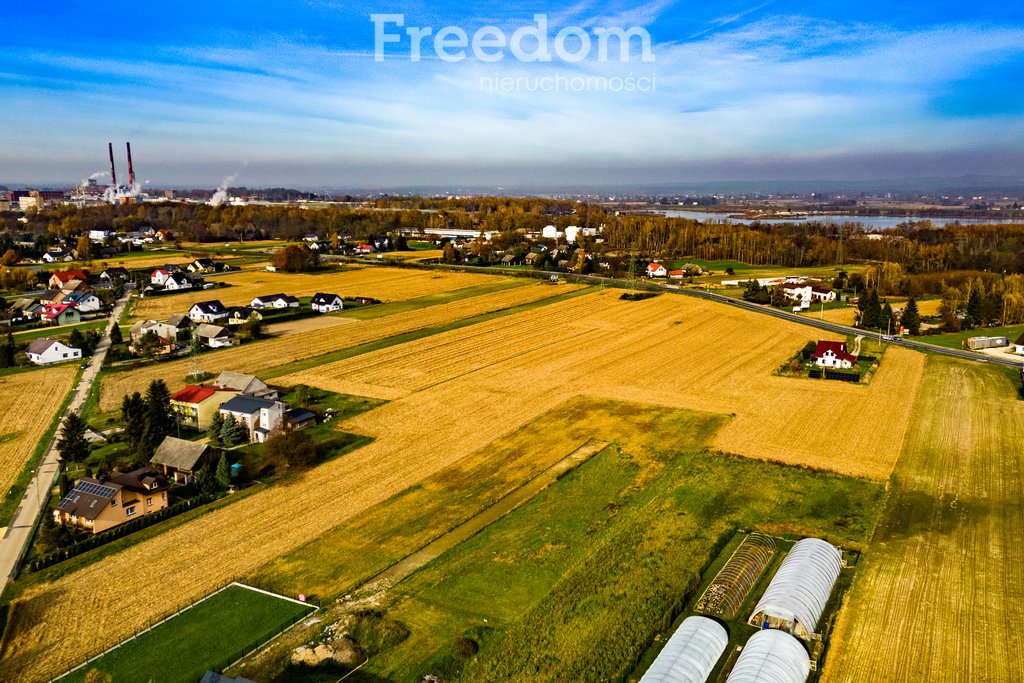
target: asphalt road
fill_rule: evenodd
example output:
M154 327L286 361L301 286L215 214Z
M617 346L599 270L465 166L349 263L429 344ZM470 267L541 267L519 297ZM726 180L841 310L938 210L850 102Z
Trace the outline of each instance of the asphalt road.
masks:
M39 518L49 500L49 494L60 471L60 460L56 446L61 430L59 427L48 445L47 451L28 486L20 505L0 541L0 590L17 574ZM107 326L74 391L72 400L64 414L73 411L79 411L87 398L92 384L98 374L110 345L110 332L119 320L132 290L127 284L123 297L116 303Z

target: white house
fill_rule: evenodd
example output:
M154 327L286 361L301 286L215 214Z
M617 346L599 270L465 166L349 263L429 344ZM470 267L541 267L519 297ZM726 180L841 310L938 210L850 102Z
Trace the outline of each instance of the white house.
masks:
M238 344L238 340L228 328L220 326L204 323L197 326L194 333L200 339L202 343L211 348L220 348Z
M27 356L34 363L41 365L62 362L81 358L81 350L67 346L59 341L45 338L40 338L31 342L27 350Z
M857 356L848 353L845 342L829 341L819 340L814 353L811 357L818 366L845 369L850 369L857 360Z
M836 300L836 294L835 290L827 289L815 286L811 286L811 294L814 301L823 302L831 302Z
M62 298L62 303L70 304L76 306L80 312L85 313L97 312L102 308L102 301L94 294L87 292L75 291L69 293Z
M169 291L174 291L192 289L193 285L192 281L186 276L180 273L171 273L166 278L164 284L165 289Z
M312 309L322 313L326 313L343 309L343 300L338 294L317 293L312 297L311 302Z
M275 308L280 309L292 307L299 307L299 299L295 297L283 294L275 294L271 295L257 297L252 300L250 306L253 308Z
M648 277L667 277L668 272L665 266L659 263L649 263L646 269L646 273Z
M1014 347L1013 352L1017 354L1024 354L1024 333L1014 342Z
M153 271L150 276L151 284L158 286L165 286L167 279L172 275L169 271L161 268Z
M97 241L101 241L110 238L114 236L114 231L109 229L93 229L89 231L89 236L90 240Z
M224 417L231 415L248 430L251 441L264 442L271 431L280 426L285 412L285 404L279 401L268 399L242 395L236 395L220 406L220 412Z
M219 300L212 300L194 304L189 311L189 318L196 322L213 322L228 317L228 312Z

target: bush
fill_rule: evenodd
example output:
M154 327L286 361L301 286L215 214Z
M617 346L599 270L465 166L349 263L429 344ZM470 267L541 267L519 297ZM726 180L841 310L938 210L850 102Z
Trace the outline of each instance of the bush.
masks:
M454 646L454 650L457 655L463 658L468 658L477 654L479 650L479 646L476 641L471 638L465 637L460 637L455 640Z

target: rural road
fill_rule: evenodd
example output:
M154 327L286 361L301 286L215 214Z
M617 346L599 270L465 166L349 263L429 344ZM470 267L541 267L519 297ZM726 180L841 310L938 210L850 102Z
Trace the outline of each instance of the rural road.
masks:
M46 453L28 485L20 506L16 511L0 543L0 591L19 572L22 559L27 551L36 524L49 499L49 494L60 471L60 462L56 446L62 428L58 428L48 446ZM110 332L119 320L133 288L130 284L125 286L125 293L115 304L108 325L76 387L70 404L62 417L71 411L79 411L84 403L110 346Z

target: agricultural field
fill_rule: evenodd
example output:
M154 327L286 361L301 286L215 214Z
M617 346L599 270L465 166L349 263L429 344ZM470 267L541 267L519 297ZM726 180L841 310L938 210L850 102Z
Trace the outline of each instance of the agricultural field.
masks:
M712 448L765 460L820 468L880 481L887 479L906 430L923 363L919 354L891 348L877 376L868 387L772 377L770 373L808 341L806 328L729 307L669 294L636 303L619 300L619 291L595 291L438 334L413 342L418 352L406 353L403 344L387 350L414 390L398 387L372 351L362 355L368 369L365 376L342 359L305 378L315 386L354 381L398 396L385 405L337 425L340 429L376 438L371 444L290 480L287 486L272 487L50 583L29 588L12 606L10 639L1 665L21 676L37 678L88 655L99 631L110 642L126 637L161 608L159 602L140 604L132 590L137 584L156 585L180 598L198 597L234 576L245 575L454 464L578 395L736 416L711 438ZM374 330L364 339L386 339L385 325L395 334L424 327L424 315L439 324L453 319L453 309L486 311L488 301L535 291L533 285L493 295L478 303L472 299L339 327L342 331ZM315 354L320 332L308 339L249 364L251 357L273 347L273 341L241 349L231 369L252 370ZM154 371L173 383L172 363ZM211 556L201 575L189 570ZM343 346L351 340L327 340L327 348ZM99 604L110 618L96 624ZM212 353L204 363L235 352ZM281 339L284 344L303 338L301 334ZM535 285L549 294L559 288ZM809 416L809 409L828 406Z
M323 329L314 329L203 355L200 360L203 371L215 374L225 370L265 374L268 369L381 340L398 335L513 307L533 303L581 288L569 285L529 284L478 296L374 318L360 316L365 311L371 314L393 305L373 306L343 314L345 320L351 314L358 323L339 326L326 333ZM164 379L172 392L183 387L191 366L191 360L185 359L150 365L136 370L110 373L103 376L99 409L106 411L116 408L126 392L143 391L153 379Z
M824 681L1024 681L1024 638L1018 626L1024 619L1024 509L1021 505L1024 461L1020 440L1024 430L1024 401L1017 400L1016 386L1002 370L933 356L928 359L902 455L895 470L889 500L838 621L824 673Z
M37 443L47 430L54 415L70 390L78 367L71 365L0 376L0 491L7 492L25 466Z
M295 274L253 270L208 277L209 282L219 281L231 286L227 288L145 298L137 302L132 314L132 319L165 319L170 315L187 313L191 304L197 301L217 299L227 306L247 305L257 296L278 293L283 293L299 297L312 295L318 292L336 293L343 297L365 296L387 301L420 297L435 293L479 285L487 282L490 276L462 273L442 273L425 270L369 267L345 269L314 274L301 273Z
M96 671L111 677L113 681L131 681L140 677L165 683L194 683L208 670L219 670L310 613L313 608L237 585L230 585L201 602L73 673L63 680L72 683L87 682L89 672Z

